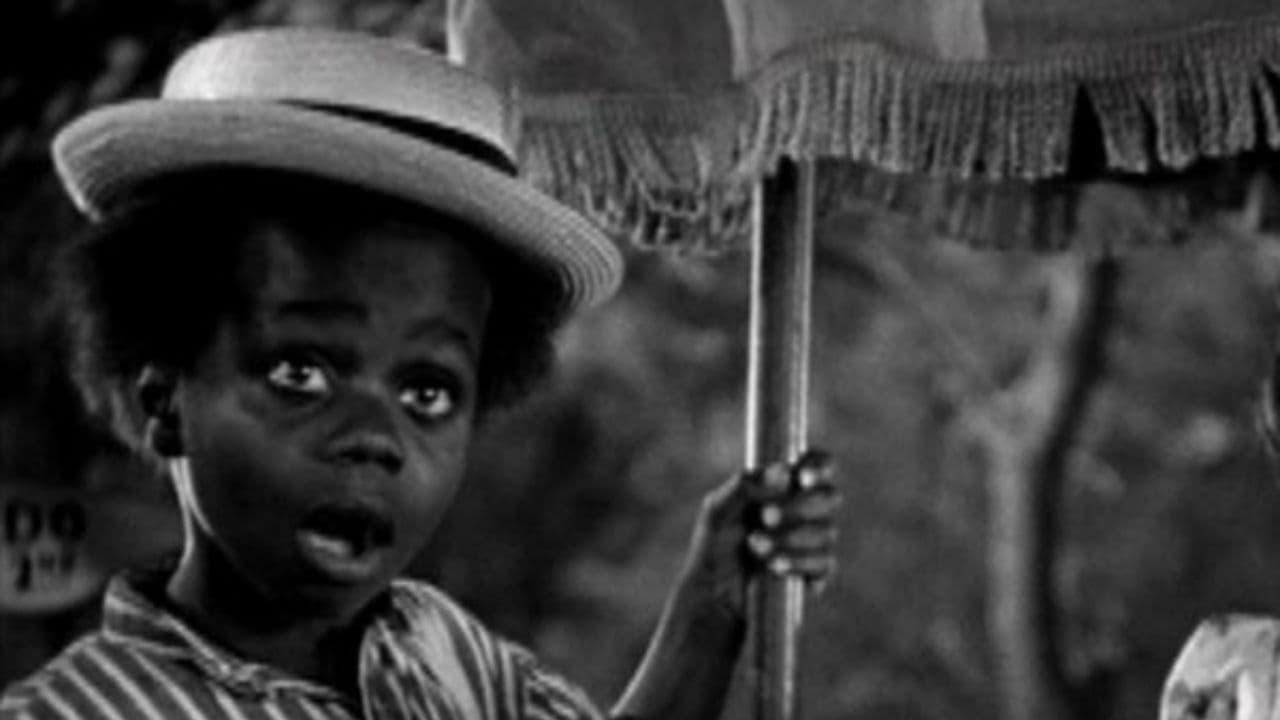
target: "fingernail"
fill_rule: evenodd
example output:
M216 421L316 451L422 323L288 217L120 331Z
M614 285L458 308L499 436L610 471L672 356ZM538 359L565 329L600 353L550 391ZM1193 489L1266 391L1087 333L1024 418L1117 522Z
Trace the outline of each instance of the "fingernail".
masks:
M760 511L760 521L763 527L767 529L772 529L776 528L781 524L782 518L782 511L779 506L772 504L765 504Z
M773 464L765 468L762 477L762 481L765 487L769 489L781 490L786 489L789 480L787 467L779 464Z
M762 533L751 533L747 539L747 545L753 555L762 559L768 556L773 550L773 541L766 535Z
M769 561L768 565L769 571L776 575L786 575L790 573L792 569L792 562L787 556L777 556Z

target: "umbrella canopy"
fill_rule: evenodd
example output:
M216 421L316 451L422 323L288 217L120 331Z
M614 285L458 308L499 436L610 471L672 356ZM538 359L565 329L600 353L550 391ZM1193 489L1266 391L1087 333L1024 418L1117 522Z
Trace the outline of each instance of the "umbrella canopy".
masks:
M733 244L749 235L751 188L784 157L836 160L823 168L824 197L902 211L930 222L944 233L982 243L1036 248L1090 245L1111 249L1180 240L1201 221L1230 219L1232 227L1257 227L1273 192L1263 152L1280 146L1280 11L1268 0L525 0L458 0L450 7L450 49L458 58L517 93L525 110L524 166L534 181L597 218L616 233L639 242L706 248Z
M1280 144L1280 12L1267 0L454 0L447 34L455 57L511 91L525 112L521 165L534 182L638 244L713 250L751 238L753 249L746 465L794 459L805 443L809 316L815 198L905 212L948 234L977 242L1027 248L1093 247L1108 251L1181 240L1205 220L1232 231L1264 227L1275 192L1267 154ZM752 665L756 718L790 720L796 710L797 641L804 591L797 578L762 578L753 584ZM824 158L825 192L819 194L814 162Z

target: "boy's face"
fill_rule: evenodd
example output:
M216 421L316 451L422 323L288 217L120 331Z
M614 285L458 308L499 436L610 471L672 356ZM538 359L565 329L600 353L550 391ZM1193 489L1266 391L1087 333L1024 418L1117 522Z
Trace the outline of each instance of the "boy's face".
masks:
M190 480L181 493L192 532L187 552L207 552L265 598L291 607L341 615L356 611L400 572L434 531L458 484L472 431L477 391L477 367L490 299L489 284L477 259L445 231L381 224L334 231L336 242L314 243L301 235L318 233L275 223L253 233L243 271L249 277L246 307L223 320L209 348L178 384L176 398Z

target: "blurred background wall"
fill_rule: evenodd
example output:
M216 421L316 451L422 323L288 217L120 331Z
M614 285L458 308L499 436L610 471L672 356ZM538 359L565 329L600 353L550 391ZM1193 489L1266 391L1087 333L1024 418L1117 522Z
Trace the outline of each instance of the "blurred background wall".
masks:
M1039 581L1049 612L1022 630L1039 638L1071 718L1154 718L1161 682L1186 634L1207 614L1232 610L1280 614L1280 497L1254 421L1258 385L1270 363L1275 325L1273 264L1263 249L1211 240L1131 258L1110 269L1105 289L1089 282L1097 267L1073 260L981 254L849 211L829 213L819 224L813 414L814 441L837 455L846 492L840 575L810 614L804 648L807 717L917 719L998 716L1005 678L997 660L1009 647L999 619L1011 592L995 569L1010 537L993 531L1009 497L995 481L996 451L1020 418L989 421L1023 392L1054 338L1055 286L1105 294L1105 321L1090 326L1100 356L1076 375L1085 393L1031 513L1042 522ZM747 278L745 257L683 260L635 255L621 297L566 330L560 371L542 394L487 428L457 509L414 570L438 581L500 630L532 646L605 702L618 692L641 652L683 551L700 495L738 469L741 453ZM52 0L6 4L0 13L0 484L76 488L91 497L137 501L154 511L108 552L91 553L103 572L171 546L176 536L162 481L121 454L83 414L65 377L61 331L48 290L48 264L78 223L57 190L45 149L52 130L91 104L153 91L166 63L184 45L215 30L253 25L304 24L356 27L440 47L444 2L309 0ZM0 685L21 676L97 620L96 594L56 613L0 613Z

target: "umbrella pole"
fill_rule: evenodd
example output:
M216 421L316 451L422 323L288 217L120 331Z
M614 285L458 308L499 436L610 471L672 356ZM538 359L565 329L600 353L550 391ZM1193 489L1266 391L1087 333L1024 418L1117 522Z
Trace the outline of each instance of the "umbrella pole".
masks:
M815 175L813 163L782 160L776 173L763 181L756 191L752 262L745 458L747 468L758 468L775 461L795 461L806 447L813 245L813 218ZM797 711L797 645L803 610L804 586L803 579L762 574L751 586L751 662L756 720L793 720Z

